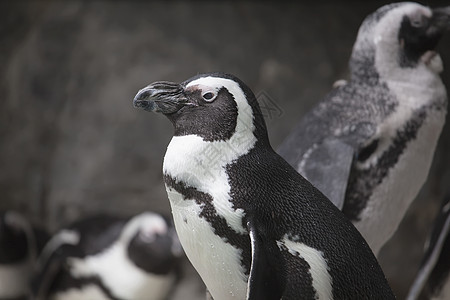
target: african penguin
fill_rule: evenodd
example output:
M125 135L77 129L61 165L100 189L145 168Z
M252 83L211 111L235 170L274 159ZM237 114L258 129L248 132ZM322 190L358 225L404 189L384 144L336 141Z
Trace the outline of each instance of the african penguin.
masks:
M417 275L410 289L407 300L413 300L418 299L421 293L425 295L427 299L436 299L446 300L450 299L450 193L443 201L440 209L435 219L434 225L425 245L425 252Z
M29 294L29 280L40 249L47 237L45 231L32 225L24 216L14 211L8 210L0 214L0 299L25 299Z
M34 299L61 299L65 300L80 299L166 299L177 278L179 260L182 254L182 249L172 224L169 220L156 213L145 212L130 218L125 218L107 215L98 215L83 219L59 231L46 245L40 257L38 267L33 284Z
M365 19L360 28L349 63L351 77L349 82L341 82L301 120L276 151L300 173L327 196L353 223L362 234L376 255L380 249L396 230L407 209L420 190L427 177L437 142L445 121L447 106L446 89L439 76L443 68L441 58L434 50L444 32L450 28L450 7L431 9L415 3L397 3L381 7Z
M348 220L320 191L315 188L273 150L269 142L265 122L254 94L244 83L234 76L220 73L197 75L181 84L169 82L156 82L140 90L133 101L135 107L164 114L174 125L175 131L164 158L163 174L175 224L181 243L189 259L204 281L214 300L231 299L333 299L394 299L393 294L372 252L360 234Z

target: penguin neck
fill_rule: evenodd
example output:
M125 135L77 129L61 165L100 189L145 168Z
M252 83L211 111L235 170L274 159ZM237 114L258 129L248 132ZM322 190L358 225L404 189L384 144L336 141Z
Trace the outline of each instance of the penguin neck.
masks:
M214 182L218 177L224 178L225 167L241 156L247 154L258 142L258 146L270 148L265 122L259 106L251 91L246 91L244 87L245 101L243 97L237 97L237 113L235 116L235 126L230 137L218 140L212 139L206 139L201 135L195 134L179 135L175 135L168 146L163 165L163 172L177 181L181 181L190 186L200 185L205 182Z
M205 182L214 181L217 174L224 172L225 166L241 156L246 154L253 148L257 141L256 137L252 133L251 135L235 132L231 138L227 140L215 141L212 142L203 140L200 136L194 135L174 136L168 146L163 165L163 172L175 179L183 182L189 185L196 185L192 181L195 177L201 182Z
M349 66L351 77L351 81L360 84L374 86L378 85L380 76L377 69L375 65L375 51L368 50L363 52L361 51L354 51L350 60Z
M401 49L398 47L394 49L388 47L393 41L380 40L376 49L375 47L355 48L349 65L351 73L351 81L359 85L368 86L375 89L387 87L393 98L400 108L412 111L422 107L436 104L439 106L445 106L447 96L445 88L437 70L442 70L442 62L438 54L432 58L429 64L420 61L415 67L401 67L399 63Z
M437 68L442 70L442 62L438 54L430 61L430 65L420 61L413 67L404 67L400 66L400 50L399 46L396 50L397 55L383 51L378 51L375 60L375 66L380 76L380 81L385 84L398 102L397 111L405 111L407 115L411 115L413 111L420 109L426 109L436 106L441 108L445 106L447 96L446 91L438 72L434 69L433 64L441 64Z
M439 74L443 71L442 61L439 55L430 51L429 53L425 53L414 65L408 66L401 65L404 58L403 50L397 42L396 48L391 45L396 43L392 36L392 40L380 40L378 43L378 47L374 59L375 67L382 80L388 82L396 82L408 86L411 88L423 87L428 89L429 85L433 85L437 82L441 82ZM430 55L430 59L426 57Z

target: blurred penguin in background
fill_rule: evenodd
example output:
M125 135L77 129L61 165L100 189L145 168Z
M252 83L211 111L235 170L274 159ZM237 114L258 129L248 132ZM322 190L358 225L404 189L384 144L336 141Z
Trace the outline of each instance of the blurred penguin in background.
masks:
M63 300L80 299L119 299L123 300L132 299L166 299L170 293L179 276L179 265L183 252L174 228L170 220L156 213L146 212L130 218L125 218L103 215L95 216L81 220L61 230L47 243L39 260L38 270L33 281L33 292L35 299L59 299Z
M376 255L396 231L408 208L419 192L428 175L437 142L444 124L447 110L447 96L446 89L440 77L443 67L442 61L435 49L444 33L450 31L450 7L432 9L416 3L404 2L383 6L365 19L360 28L349 63L351 77L349 82L339 82L332 91L305 116L278 148L279 154L329 198L352 222L362 234Z
M13 211L0 212L0 300L22 299L26 299L30 292L29 285L30 277L39 252L48 237L44 230L32 226L30 222L23 216Z

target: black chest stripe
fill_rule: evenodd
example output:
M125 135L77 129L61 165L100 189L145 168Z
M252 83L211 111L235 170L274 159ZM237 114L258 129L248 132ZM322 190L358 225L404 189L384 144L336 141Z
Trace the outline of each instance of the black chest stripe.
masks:
M284 291L283 292L283 299L298 299L300 293L303 300L304 299L318 299L318 296L312 282L311 268L307 261L305 260L297 254L295 259L288 258L292 255L289 251L288 248L283 245L282 244L281 249L281 254L285 257L284 261L287 274L296 274L301 277L299 281L297 276L288 276L284 279L288 282L286 282Z
M426 110L422 109L415 112L413 117L402 129L398 130L395 138L393 139L392 144L380 157L376 165L364 170L358 169L353 165L348 184L343 211L350 220L359 220L359 215L366 206L369 199L373 191L378 185L382 184L383 179L387 176L391 168L395 166L410 141L416 139L418 132L426 117Z
M167 186L174 189L183 196L184 200L189 199L193 199L197 204L201 206L201 212L199 216L207 221L214 229L214 233L222 238L226 242L235 247L243 250L241 260L245 270L245 274L248 275L250 270L251 260L250 239L248 235L235 232L228 224L226 220L221 216L219 216L212 202L212 196L206 193L199 191L193 187L188 187L182 182L177 181L166 173L164 176L164 180Z

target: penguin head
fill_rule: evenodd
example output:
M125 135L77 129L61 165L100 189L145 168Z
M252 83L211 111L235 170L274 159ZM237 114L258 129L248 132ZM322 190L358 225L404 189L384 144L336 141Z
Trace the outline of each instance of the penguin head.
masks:
M19 214L11 211L7 211L0 214L0 263L3 264L14 263L22 261L28 258L32 255L35 255L35 243L33 239L33 235L31 225Z
M230 139L236 133L253 135L260 141L268 141L266 126L260 108L252 91L239 79L231 75L220 73L209 73L193 77L180 84L169 82L155 82L140 90L135 97L133 101L134 106L148 111L158 112L166 115L175 127L175 136L192 135L200 136L206 141L221 141Z
M350 62L350 67L353 73L363 70L367 73L368 67L374 67L376 72L382 75L387 76L396 69L405 69L416 68L421 64L438 73L442 71L442 63L435 49L440 39L445 32L450 30L450 7L431 9L416 3L407 2L386 5L380 8L365 19L359 30Z
M132 218L125 226L120 237L121 241L126 244L127 254L131 261L142 270L155 274L166 274L174 269L178 263L183 253L180 242L179 241L175 229L169 219L154 213L146 212Z

